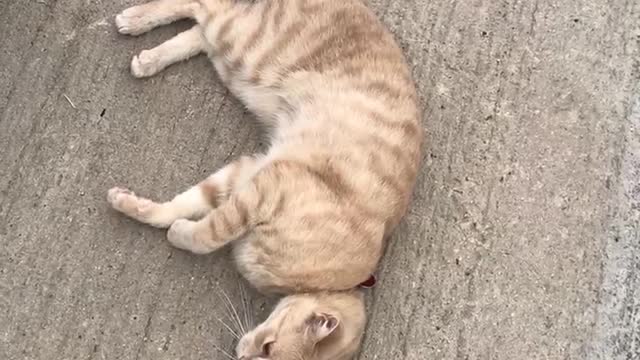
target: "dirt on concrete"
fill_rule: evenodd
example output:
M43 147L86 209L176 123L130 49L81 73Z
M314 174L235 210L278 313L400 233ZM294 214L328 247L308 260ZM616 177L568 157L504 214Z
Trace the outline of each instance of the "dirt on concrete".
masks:
M371 0L370 4L392 30L408 55L424 106L424 163L411 210L395 234L379 271L378 285L367 294L370 322L360 359L640 359L640 5L637 1L409 0ZM135 1L5 0L0 1L0 246L0 359L225 359L214 347L232 350L234 339L216 319L225 313L220 288L237 300L239 279L225 251L201 258L170 248L163 232L143 226L110 210L105 200L106 190L115 185L128 185L138 192L168 199L235 157L264 147L248 113L221 85L204 56L174 66L149 80L135 80L127 70L132 56L190 26L187 22L171 25L134 39L116 34L112 17ZM252 292L254 311L263 315L273 301Z

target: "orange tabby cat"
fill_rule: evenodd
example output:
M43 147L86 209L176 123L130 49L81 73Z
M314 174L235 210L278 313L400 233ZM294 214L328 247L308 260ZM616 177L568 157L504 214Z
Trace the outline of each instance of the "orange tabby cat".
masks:
M231 243L238 269L260 291L287 295L264 323L243 336L236 349L239 359L312 360L351 360L359 347L366 320L362 295L355 288L370 276L381 257L386 238L406 211L418 169L422 136L416 91L400 48L371 11L358 0L258 0L251 2L224 0L160 0L127 9L115 18L120 33L135 35L182 18L194 18L198 24L166 42L133 58L131 69L135 77L152 76L169 65L204 52L212 61L220 78L268 128L272 147L264 154L239 158L169 202L157 203L120 188L110 189L108 199L114 208L142 222L169 229L167 237L173 246L199 254L209 253Z

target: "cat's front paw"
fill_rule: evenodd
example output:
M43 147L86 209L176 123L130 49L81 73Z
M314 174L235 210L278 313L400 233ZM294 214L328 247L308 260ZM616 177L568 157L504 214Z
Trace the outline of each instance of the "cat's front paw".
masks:
M161 70L158 59L154 55L151 51L147 50L143 50L138 56L134 56L131 63L131 72L135 77L140 78L152 76Z
M127 9L122 12L115 17L115 22L119 33L129 35L139 35L145 33L151 29L147 21L144 16L144 9L140 6L135 6Z

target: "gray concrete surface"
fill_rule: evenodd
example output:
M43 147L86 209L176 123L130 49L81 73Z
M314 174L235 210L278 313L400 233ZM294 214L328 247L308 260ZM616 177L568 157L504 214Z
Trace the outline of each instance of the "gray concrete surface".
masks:
M370 3L395 33L411 61L424 105L425 162L411 211L396 234L380 270L378 286L368 294L370 320L361 359L640 359L640 3L632 0L531 0L374 0ZM111 16L134 1L2 0L0 4L0 347L0 359L224 359L213 347L232 348L233 341L216 320L225 310L216 294L221 287L237 300L238 278L225 253L199 258L169 248L163 232L144 227L108 210L104 192L113 185L129 185L139 192L169 197L236 156L249 153L262 146L249 117L212 75L212 68L203 57L173 67L156 78L138 82L127 73L130 56L171 36L189 24L175 24L136 39L115 34ZM253 294L255 311L267 310L271 300Z

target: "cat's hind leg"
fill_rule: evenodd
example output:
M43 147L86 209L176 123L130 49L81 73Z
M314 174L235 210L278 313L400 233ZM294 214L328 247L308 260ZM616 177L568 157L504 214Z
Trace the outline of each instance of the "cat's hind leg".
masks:
M166 228L179 219L194 219L202 217L219 204L223 203L230 195L234 188L250 180L257 170L257 160L253 157L243 157L224 167L197 185L176 196L170 201L160 203L141 197L126 189L117 187L109 190L107 199L113 208L141 222L160 228Z
M144 50L138 55L133 57L131 64L131 71L134 76L139 78L152 76L174 63L188 59L204 51L205 49L205 39L200 25L195 25L190 29L181 33L152 49L148 50Z
M262 201L262 197L256 185L251 180L248 184L232 194L228 200L212 211L204 218L198 221L192 221L184 219L179 219L172 224L167 234L168 241L175 247L198 254L206 254L212 252L241 237L249 231L256 224L256 209Z
M116 16L115 21L118 31L123 34L134 35L139 35L149 31L156 27L170 23L181 19L194 17L197 10L200 9L200 3L196 0L158 0L131 7L126 9Z

